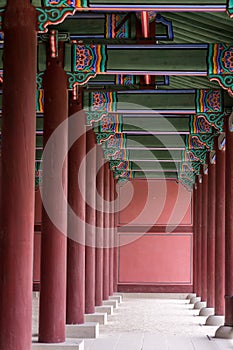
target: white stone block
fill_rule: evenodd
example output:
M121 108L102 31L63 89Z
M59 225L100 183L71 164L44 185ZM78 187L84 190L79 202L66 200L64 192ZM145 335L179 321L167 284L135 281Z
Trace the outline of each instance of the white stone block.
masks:
M83 340L79 340L73 341L67 340L65 343L49 344L33 342L32 345L32 350L84 350L84 342Z
M99 323L95 322L86 322L86 323L79 325L66 325L66 338L79 338L83 339L90 338L98 338L99 336Z
M103 313L107 313L107 315L113 315L113 306L111 305L104 305L102 306L96 306L95 309L98 314L98 312Z
M103 303L104 306L109 305L114 307L112 308L118 309L119 308L118 303L118 301L116 300L104 300Z
M106 325L107 323L107 314L106 312L104 313L97 312L93 314L85 314L85 322L96 322L100 324L101 325Z
M117 300L118 304L122 303L122 296L120 295L112 295L114 296L110 296L109 299L110 300Z

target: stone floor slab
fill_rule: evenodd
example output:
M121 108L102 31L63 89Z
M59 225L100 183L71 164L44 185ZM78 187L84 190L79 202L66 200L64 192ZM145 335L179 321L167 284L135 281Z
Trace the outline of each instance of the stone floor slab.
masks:
M177 295L155 294L149 293L149 295L140 293L128 295L124 293L124 302L118 310L116 310L113 316L108 316L108 326L101 325L101 333L99 338L95 339L84 339L84 349L87 350L233 350L233 339L220 339L214 338L215 333L218 328L217 326L204 326L207 317L202 316L197 316L198 310L193 310L192 305L185 299L187 295ZM196 317L192 316L196 313ZM34 349L38 350L44 349Z
M84 350L84 341L82 340L70 341L72 340L68 340L64 343L56 344L51 344L35 343L37 342L32 343L32 350Z
M143 348L143 344L144 336L142 333L138 334L125 334L125 333L120 336L117 344L114 350L140 350Z
M101 312L97 313L97 312L93 314L85 314L85 322L96 322L100 324L101 325L106 325L108 320L107 319L107 315L106 311L105 313L99 313Z

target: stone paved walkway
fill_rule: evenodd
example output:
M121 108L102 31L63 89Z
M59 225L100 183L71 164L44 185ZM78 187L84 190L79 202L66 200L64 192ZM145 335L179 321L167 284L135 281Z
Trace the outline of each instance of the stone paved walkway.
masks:
M229 350L233 350L233 341L216 339L212 338L215 333L216 327L203 326L206 318L197 316L198 311L192 309L192 307L185 299L185 295L155 294L124 294L124 299L118 310L115 310L115 315L109 317L108 325L100 327L100 338L93 340L85 340L85 350Z

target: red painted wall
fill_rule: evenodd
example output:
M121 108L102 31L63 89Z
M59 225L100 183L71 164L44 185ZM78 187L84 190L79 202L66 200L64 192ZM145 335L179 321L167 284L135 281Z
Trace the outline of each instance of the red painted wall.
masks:
M119 282L122 283L137 283L181 284L191 284L191 268L190 264L191 258L191 253L192 239L191 235L180 235L176 234L172 235L158 234L149 234L141 236L135 234L132 238L136 239L131 243L123 246L125 236L123 233L120 237L120 242L121 246L119 259L120 261Z
M167 286L182 285L192 285L192 215L191 194L181 185L174 180L134 180L120 187L119 192L119 212L118 216L119 222L119 286L126 285L163 285Z
M147 224L156 225L191 225L191 194L180 184L173 180L163 181L165 180L135 180L127 183L120 187L119 200L120 204L119 221L120 225L130 224L131 225L149 225Z
M187 291L181 288L192 285L192 235L191 194L185 190L184 186L179 186L176 181L152 180L148 182L145 180L135 180L119 187L119 208L122 208L118 214L119 230L123 228L124 232L119 232L119 240L120 244L119 251L119 290L126 291L159 291L163 292L170 291ZM33 271L35 284L40 280L40 248L41 232L35 232L34 241L34 267ZM42 207L40 193L38 190L35 194L35 224L41 224L41 211ZM174 229L175 233L171 233ZM155 287L160 289L152 289Z

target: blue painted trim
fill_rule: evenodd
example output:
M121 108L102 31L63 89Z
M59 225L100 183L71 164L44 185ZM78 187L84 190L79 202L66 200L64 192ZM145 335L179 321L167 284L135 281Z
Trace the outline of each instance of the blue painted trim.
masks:
M144 75L148 74L155 75L167 75L165 76L173 75L188 76L186 75L197 76L207 76L207 71L155 71L157 70L151 71L146 71L138 70L140 71L122 70L112 70L107 69L106 72L106 73L113 74L121 74Z
M226 5L160 5L162 6L154 5L135 5L137 4L129 5L121 5L117 4L113 5L105 5L91 4L90 3L89 8L94 8L104 10L108 10L120 11L127 10L134 11L138 9L145 10L167 11L176 10L185 11L190 10L201 11L199 12L205 11L209 12L210 11L220 11L225 12L226 10Z
M175 93L184 94L195 94L196 90L189 89L185 90L184 89L176 90L161 90L158 89L154 90L139 90L133 91L135 90L118 91L118 94L177 94Z
M155 117L155 113L147 114L140 114L140 113L136 115L134 113L130 112L127 114L122 114L122 118L139 118L148 117L150 118ZM184 118L188 118L191 116L187 114L182 114L182 116L179 114L176 115L172 114L173 115L169 114L165 113L167 114L157 115L156 114L156 118L173 118L175 117L180 118L180 117Z
M165 37L171 40L175 39L174 38L174 35L172 21L168 20L159 14L157 14L156 19L156 23L160 23L167 27L167 37ZM157 36L155 37L159 39L159 36Z
M155 45L157 44L151 45L142 45L136 44L138 45L107 45L107 49L129 49L127 50L135 49L208 49L209 45L207 44L173 44Z
M144 114L156 114L158 113L169 114L167 113L172 114L196 114L196 113L195 109L191 110L167 110L169 109L163 110L148 109L142 110L127 110L119 109L114 113L119 113Z
M70 35L70 37L72 40L79 39L87 38L88 39L99 38L97 39L101 38L99 39L104 39L105 37L105 36L101 34L99 35Z

